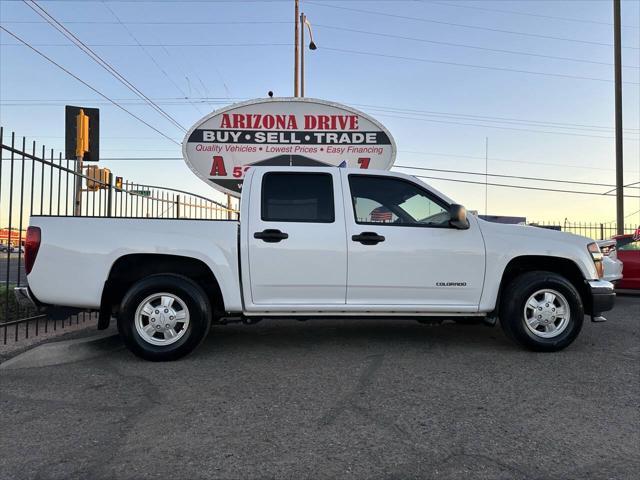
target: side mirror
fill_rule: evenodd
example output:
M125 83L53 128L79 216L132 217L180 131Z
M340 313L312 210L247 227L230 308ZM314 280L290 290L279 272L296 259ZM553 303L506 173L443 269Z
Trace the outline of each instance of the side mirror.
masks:
M469 222L467 218L467 213L465 207L461 205L457 204L452 204L449 209L449 213L450 217L449 223L452 227L463 230L469 228Z

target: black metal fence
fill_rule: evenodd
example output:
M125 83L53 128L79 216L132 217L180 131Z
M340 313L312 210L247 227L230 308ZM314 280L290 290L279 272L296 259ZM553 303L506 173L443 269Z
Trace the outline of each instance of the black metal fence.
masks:
M580 222L570 222L566 220L554 222L553 221L531 222L527 224L534 226L566 232L575 234L591 238L595 240L602 240L609 239L617 234L617 227L615 222L602 223ZM639 225L627 224L624 227L624 233L633 233Z
M230 206L202 196L180 190L126 181L117 186L112 174L99 178L79 167L76 160L63 158L52 150L32 142L28 144L25 137L17 139L14 133L5 136L4 128L0 127L0 342L14 341L89 321L96 321L93 312L85 312L63 320L50 319L31 308L22 306L16 302L13 293L14 286L27 284L23 264L23 246L30 215L87 216L141 218L234 219L239 213ZM559 222L531 222L530 224L578 234L597 239L607 239L616 234L616 223L578 223L565 221ZM632 233L636 225L625 225L625 232Z
M22 306L16 302L13 293L14 286L27 284L23 263L25 234L31 215L122 217L131 218L234 219L239 213L230 206L193 193L170 188L127 181L117 185L111 173L98 177L93 169L86 165L82 169L76 160L63 158L52 150L33 142L27 143L26 137L16 138L16 134L5 135L4 129L0 126L0 342L5 344L10 340L15 341L95 319L92 313L88 312L63 320L51 320L34 309Z

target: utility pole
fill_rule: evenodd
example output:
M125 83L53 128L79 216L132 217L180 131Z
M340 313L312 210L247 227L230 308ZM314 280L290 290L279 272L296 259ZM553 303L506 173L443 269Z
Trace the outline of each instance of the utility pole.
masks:
M299 18L300 26L300 96L303 97L305 96L305 76L304 53L305 48L304 43L304 28L306 17L304 13L301 13Z
M488 215L488 137L485 137L485 215Z
M294 36L294 98L299 96L299 34L299 0L294 0L295 5L294 22L294 27L295 31Z
M615 75L615 133L616 155L616 211L617 235L624 234L624 191L623 168L623 144L622 91L621 27L621 4L620 0L613 0L614 14L614 53Z

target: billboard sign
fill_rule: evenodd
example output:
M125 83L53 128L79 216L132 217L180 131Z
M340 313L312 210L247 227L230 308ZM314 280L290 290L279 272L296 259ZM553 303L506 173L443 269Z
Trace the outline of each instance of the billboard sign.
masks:
M182 145L184 159L191 170L206 183L226 193L236 196L240 195L245 174L253 166L339 166L368 169L390 169L395 159L396 145L389 131L375 119L353 108L330 102L308 98L272 98L254 100L235 104L216 111L200 120L187 133Z

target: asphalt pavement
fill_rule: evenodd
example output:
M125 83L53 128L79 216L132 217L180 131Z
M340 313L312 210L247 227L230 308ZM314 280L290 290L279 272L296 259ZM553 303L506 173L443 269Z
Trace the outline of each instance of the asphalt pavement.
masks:
M565 351L552 354L527 352L511 344L498 328L452 324L430 326L408 321L266 321L253 326L214 327L208 339L193 355L174 363L150 363L139 360L123 349L108 349L98 356L45 367L0 370L0 479L196 479L299 478L574 479L636 479L640 468L640 297L620 297L606 324L586 323L581 336Z

